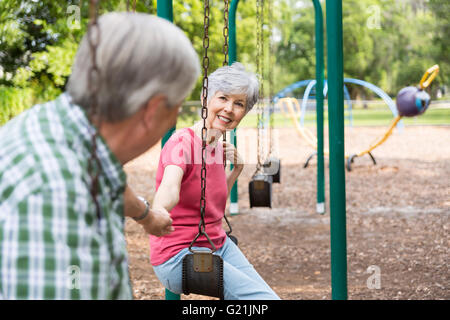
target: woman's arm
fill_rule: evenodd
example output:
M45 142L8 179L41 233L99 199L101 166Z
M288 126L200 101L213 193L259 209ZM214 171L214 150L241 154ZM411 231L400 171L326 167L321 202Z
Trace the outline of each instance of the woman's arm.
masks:
M161 183L155 195L153 202L152 208L155 209L162 208L168 211L172 210L179 202L181 183L184 173L184 171L179 167L175 165L168 165L165 169Z

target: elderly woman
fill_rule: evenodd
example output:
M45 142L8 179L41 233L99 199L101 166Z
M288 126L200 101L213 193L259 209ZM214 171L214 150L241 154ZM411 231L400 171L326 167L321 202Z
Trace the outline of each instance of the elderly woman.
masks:
M242 171L243 165L237 150L231 144L218 141L224 133L235 128L256 103L258 96L258 82L254 74L247 72L240 63L220 68L210 75L207 101L208 111L206 126L208 130L207 143L207 176L205 220L207 233L224 262L224 299L280 299L259 275L240 250L227 236L222 224L227 198L232 186ZM188 247L197 234L200 219L201 169L202 140L201 133L203 122L201 121L191 127L178 130L166 143L161 153L156 178L156 192L153 204L153 210L169 210L173 221L174 232L161 237L150 236L150 258L156 274L165 287L175 293L182 293L182 261L184 256L189 253ZM202 235L195 243L193 248L213 248L206 238ZM235 165L233 170L226 176L223 163L223 155Z

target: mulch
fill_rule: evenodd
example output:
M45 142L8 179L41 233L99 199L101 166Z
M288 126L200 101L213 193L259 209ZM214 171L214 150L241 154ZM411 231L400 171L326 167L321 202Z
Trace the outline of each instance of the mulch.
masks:
M368 156L355 159L351 172L346 172L346 191L348 290L348 299L450 299L449 247L450 241L450 143L450 127L414 126L395 131L388 141L372 152L378 164L374 165ZM241 249L260 274L282 299L331 299L330 250L330 209L326 202L327 213L321 216L315 212L316 190L316 159L306 169L302 164L313 151L296 133L294 129L276 129L274 142L282 164L281 184L273 184L273 208L249 208L248 184L255 169L256 157L256 130L242 129L238 131L238 147L247 164L238 182L240 214L229 218ZM148 237L140 226L127 218L126 225L126 236L129 254L130 272L135 299L164 299L164 289L154 274L149 261ZM125 166L129 183L136 192L152 200L154 190L154 182L160 147L158 145ZM352 154L362 150L385 132L385 127L346 128L346 152ZM380 288L368 285L375 268L380 272ZM329 201L328 178L328 162L326 159L326 197ZM182 299L210 299L199 295L183 296Z

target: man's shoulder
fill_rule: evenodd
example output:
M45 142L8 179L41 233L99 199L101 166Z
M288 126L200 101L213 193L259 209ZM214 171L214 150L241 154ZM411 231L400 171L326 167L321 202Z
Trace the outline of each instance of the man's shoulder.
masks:
M63 125L49 115L52 111L54 104L51 102L46 104L36 105L8 123L0 129L0 195L7 189L22 187L24 193L30 193L48 186L66 184L73 184L75 180L80 180L83 175L83 164L82 157L66 142Z

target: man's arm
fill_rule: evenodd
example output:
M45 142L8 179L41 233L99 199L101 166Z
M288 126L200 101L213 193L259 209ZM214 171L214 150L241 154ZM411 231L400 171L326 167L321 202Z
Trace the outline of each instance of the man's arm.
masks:
M124 206L125 216L133 218L139 217L148 210L147 216L141 220L137 221L140 225L141 224L147 233L157 236L162 236L170 233L175 230L172 226L172 220L169 213L165 210L147 208L147 205L137 197L132 189L127 185L125 190L124 197Z
M127 184L124 194L124 212L125 216L132 218L136 218L140 216L145 212L146 208L146 204L138 198L132 189Z

